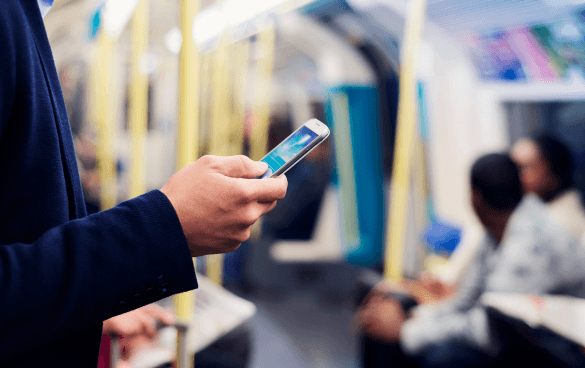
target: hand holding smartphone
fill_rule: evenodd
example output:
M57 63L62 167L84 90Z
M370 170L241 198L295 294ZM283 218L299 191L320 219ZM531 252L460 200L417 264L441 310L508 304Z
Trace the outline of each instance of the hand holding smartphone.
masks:
M316 119L311 119L289 136L275 148L260 160L266 162L269 168L265 174L259 178L276 177L285 173L303 158L312 150L325 140L330 135L330 131L325 124Z

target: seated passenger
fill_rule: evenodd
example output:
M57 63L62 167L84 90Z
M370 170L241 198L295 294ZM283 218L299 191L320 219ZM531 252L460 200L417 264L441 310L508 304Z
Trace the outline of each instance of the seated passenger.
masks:
M585 250L567 231L550 219L545 205L536 195L527 195L523 200L518 168L507 154L491 154L482 157L476 161L471 170L472 205L477 216L487 232L464 284L453 298L438 304L416 308L412 317L406 316L397 300L378 297L371 298L358 314L358 320L366 336L390 345L383 346L381 356L392 356L394 361L416 366L423 363L427 366L433 366L431 358L436 357L436 348L450 344L465 352L460 357L472 366L478 362L498 354L498 346L493 339L485 308L479 303L483 292L511 292L537 294L558 294L576 296L585 296ZM376 361L376 354L366 353L366 366L391 366L391 362Z
M560 141L548 134L541 134L530 140L524 139L518 141L511 150L512 158L520 168L520 176L524 193L534 193L547 203L550 215L578 239L582 241L585 234L585 216L579 192L574 188L573 175L573 161L569 149Z
M553 219L570 232L585 245L585 212L582 205L580 193L574 188L573 174L574 170L572 156L567 146L563 143L549 134L544 133L536 135L533 139L521 139L512 147L511 156L519 167L521 184L524 194L534 193L545 202L549 213ZM425 301L441 300L452 295L457 286L441 277L425 275L416 286L425 291ZM457 284L464 280L468 269L473 263L476 253L476 249L464 249L460 248L455 250L448 265L449 276L456 275Z

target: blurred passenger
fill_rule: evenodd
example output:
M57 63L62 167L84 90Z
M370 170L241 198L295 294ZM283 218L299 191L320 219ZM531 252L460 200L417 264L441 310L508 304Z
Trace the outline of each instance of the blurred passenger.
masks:
M520 176L524 193L534 193L547 203L548 209L552 217L568 230L578 239L583 242L585 241L585 212L583 208L580 194L574 186L573 175L573 161L570 151L566 145L551 135L545 134L540 134L531 139L521 139L513 147L511 153L514 160L520 168Z
M463 286L454 297L440 304L417 307L412 316L407 316L396 300L375 296L364 306L357 317L367 337L365 348L365 367L390 366L396 361L396 366L444 366L446 358L458 360L449 362L450 366L477 366L481 362L491 361L499 353L498 342L494 340L485 309L479 302L483 292L509 292L539 294L559 294L585 297L585 249L564 229L551 220L544 203L535 195L528 195L523 198L518 168L507 154L491 154L482 157L476 161L471 170L472 204L475 212L487 233ZM555 345L554 336L548 344Z
M585 245L585 212L582 206L581 195L574 186L573 175L573 161L570 151L566 145L549 134L544 133L536 135L533 139L521 139L512 147L511 156L519 167L521 184L524 194L532 193L538 195L546 204L549 215ZM456 283L445 282L441 278L434 275L425 274L417 284L412 283L412 288L418 289L420 294L424 294L424 302L439 301L451 296L466 276L468 269L473 264L477 249L473 250L458 248L452 256L447 266L450 274L458 275Z

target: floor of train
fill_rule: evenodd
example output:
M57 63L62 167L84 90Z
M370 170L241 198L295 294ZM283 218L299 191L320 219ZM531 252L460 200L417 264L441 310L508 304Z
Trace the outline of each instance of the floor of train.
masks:
M252 330L253 346L251 357L250 368L280 367L285 368L301 368L358 367L356 337L350 325L353 313L349 301L334 295L324 295L318 291L306 289L287 290L277 297L270 297L247 295L247 299L255 303L258 310L256 314L249 322Z
M350 323L354 313L350 296L350 285L331 285L331 279L328 281L320 281L293 283L283 287L272 289L262 288L247 292L231 290L254 303L257 308L257 313L248 323L251 328L253 348L249 368L286 367L300 368L359 367L358 358L357 336ZM332 278L338 280L335 284L348 281L341 278ZM346 289L343 293L334 291ZM347 272L353 272L348 267Z

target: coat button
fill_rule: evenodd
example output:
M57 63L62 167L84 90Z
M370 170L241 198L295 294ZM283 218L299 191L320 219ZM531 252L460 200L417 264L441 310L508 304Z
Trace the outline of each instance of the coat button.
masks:
M165 297L168 295L168 288L169 284L167 283L163 283L158 289L158 295L160 298Z

